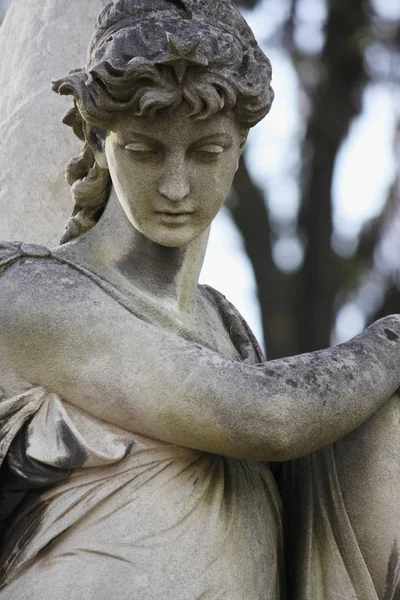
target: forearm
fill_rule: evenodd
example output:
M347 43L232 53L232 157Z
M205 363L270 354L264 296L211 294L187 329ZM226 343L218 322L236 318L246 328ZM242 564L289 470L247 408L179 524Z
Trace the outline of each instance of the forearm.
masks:
M400 385L400 317L390 316L376 323L350 342L325 350L278 360L255 366L228 360L204 348L164 333L157 338L158 352L150 347L150 341L143 343L142 360L148 364L152 355L151 368L154 380L150 386L148 379L136 375L134 387L124 401L124 387L118 401L111 411L113 419L120 410L121 419L143 433L181 445L242 458L261 460L287 460L311 452L340 438L369 418L393 393ZM118 379L129 384L128 375L122 379L119 374ZM131 402L135 395L139 401Z
M400 317L390 316L377 322L351 341L329 349L274 361L255 367L229 365L222 375L233 398L224 400L230 407L223 413L227 430L231 433L234 451L237 456L263 460L288 460L316 450L342 437L366 420L388 400L400 385Z
M81 310L81 303L69 307L70 317L67 323L64 317L65 306L56 297L38 289L35 298L39 310L16 314L9 301L2 310L0 358L24 380L49 389L94 416L129 430L180 445L243 458L263 460L287 460L324 446L346 434L371 416L400 385L400 316L391 316L376 323L352 341L331 349L274 361L256 366L227 359L214 352L133 317L101 296L101 302L93 302L85 285L82 291L88 310Z

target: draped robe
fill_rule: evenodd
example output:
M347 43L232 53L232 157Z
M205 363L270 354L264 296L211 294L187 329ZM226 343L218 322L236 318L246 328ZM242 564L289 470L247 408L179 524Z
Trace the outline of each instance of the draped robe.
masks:
M107 600L115 596L121 599L159 600L279 600L283 594L282 528L280 499L269 465L221 456L173 445L116 427L87 414L48 389L36 386L12 395L3 387L0 403L0 454L2 466L0 473L0 554L1 600L49 598L53 600L70 599ZM83 275L126 309L126 318L136 317L158 325L157 313L138 292L128 295L94 272L71 261L55 256L43 247L2 243L0 247L0 287L2 272L22 261L58 262ZM209 310L216 311L232 341L238 359L253 364L263 361L262 354L246 323L223 296L211 288L199 286L200 299Z
M282 489L286 519L287 556L290 578L289 600L400 600L400 447L399 443L400 397L397 392L375 415L356 430L335 443L314 453L284 465L284 472Z

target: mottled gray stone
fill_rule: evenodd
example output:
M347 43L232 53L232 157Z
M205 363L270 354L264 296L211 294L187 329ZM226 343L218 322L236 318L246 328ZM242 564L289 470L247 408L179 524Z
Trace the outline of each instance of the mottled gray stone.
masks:
M398 397L394 394L400 383L400 315L392 315L373 324L357 337L338 347L266 363L245 321L219 292L197 285L212 220L227 197L249 129L268 112L273 98L270 64L237 11L228 0L118 0L104 9L96 25L87 64L54 81L53 90L74 100L65 120L84 146L69 165L67 173L75 204L61 245L53 250L34 244L28 235L25 243L0 243L0 458L3 462L0 498L0 564L1 600L49 598L55 600L166 599L284 600L287 583L291 600L394 600L399 593L399 494ZM270 467L269 462L284 462L281 479L286 515ZM30 140L35 145L50 132L41 127ZM31 216L16 203L15 212L31 224ZM34 194L40 167L35 165L31 183ZM283 517L288 524L286 550L283 546Z

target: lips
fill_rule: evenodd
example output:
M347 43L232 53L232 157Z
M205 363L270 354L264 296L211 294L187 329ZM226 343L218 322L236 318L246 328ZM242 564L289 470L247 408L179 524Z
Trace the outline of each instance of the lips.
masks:
M156 213L162 215L174 216L189 215L194 213L191 211L156 211Z
M160 216L161 221L167 224L174 224L178 225L183 224L190 219L193 212L187 211L156 211L156 214Z

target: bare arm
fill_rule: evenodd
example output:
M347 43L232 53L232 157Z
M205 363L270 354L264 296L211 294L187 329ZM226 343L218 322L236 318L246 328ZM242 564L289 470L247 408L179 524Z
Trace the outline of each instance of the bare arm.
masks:
M341 437L370 417L400 386L400 316L391 316L377 322L352 341L330 349L253 366L226 359L207 349L136 319L85 278L74 273L70 284L61 273L36 273L33 292L31 280L15 294L17 276L12 269L2 279L0 302L0 362L4 369L13 369L23 379L48 388L95 416L129 430L180 445L242 458L261 460L287 460L315 450Z

